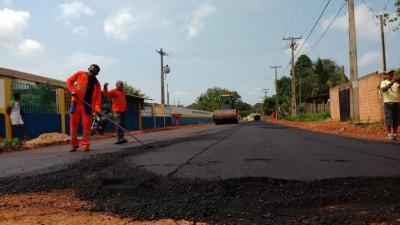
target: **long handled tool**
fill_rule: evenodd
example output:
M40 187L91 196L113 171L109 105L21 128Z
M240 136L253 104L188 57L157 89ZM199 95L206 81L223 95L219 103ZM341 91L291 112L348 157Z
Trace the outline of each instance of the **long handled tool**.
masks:
M133 138L142 145L145 149L151 148L154 146L146 144L138 138L130 133L128 133L130 132L118 124L112 119L103 113L101 112L96 112L98 113L109 121L114 125L125 132L128 135ZM78 100L82 102L89 107L94 111L96 111L89 103L75 95L75 96ZM66 90L70 93L72 94L68 89L64 89Z

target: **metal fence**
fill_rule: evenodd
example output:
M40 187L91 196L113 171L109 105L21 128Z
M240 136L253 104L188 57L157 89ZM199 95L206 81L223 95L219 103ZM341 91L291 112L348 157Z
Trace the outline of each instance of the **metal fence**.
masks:
M24 112L29 113L57 113L57 94L56 89L52 86L43 84L35 85L19 83L12 83L12 99L14 99L14 93L19 93L21 96L21 108Z
M69 113L71 104L71 93L69 91L65 90L64 91L64 97L65 109L66 113Z

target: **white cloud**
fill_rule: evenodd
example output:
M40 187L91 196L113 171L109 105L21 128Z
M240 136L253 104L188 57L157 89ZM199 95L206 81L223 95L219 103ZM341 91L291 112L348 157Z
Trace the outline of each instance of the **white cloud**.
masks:
M371 65L372 64L376 64L374 63L379 62L381 55L379 51L373 51L375 52L371 52L367 53L360 57L358 64L361 67L366 67Z
M161 26L164 28L168 28L172 25L172 21L165 19L163 21L162 19Z
M118 62L118 60L114 58L111 58L99 55L95 55L88 53L79 51L74 53L70 55L65 58L66 64L68 68L77 69L81 69L88 68L89 65L94 64L98 64L103 72L104 69L108 69Z
M374 17L373 13L369 10L368 6L364 4L359 4L355 9L355 16L357 37L363 38L371 40L377 40L379 37L379 27L376 23L376 19ZM348 31L348 14L337 18L333 24L332 23L332 28L337 29L344 32ZM324 30L329 24L333 17L327 19L322 22L322 29Z
M6 6L11 7L13 4L12 0L1 0L0 3L1 3Z
M113 39L124 41L128 39L129 32L136 28L138 19L131 14L128 9L122 9L119 13L113 16L107 18L104 22L104 30L105 34L108 38Z
M71 29L72 33L80 36L87 36L89 33L89 31L87 27L83 25L80 25L76 26Z
M22 56L37 56L42 54L46 51L42 44L36 41L29 39L23 39L23 30L27 27L30 17L30 13L26 11L17 11L6 8L0 10L0 45L7 48L12 52L17 55Z
M29 20L30 16L29 12L25 11L15 11L7 8L3 8L5 9L0 10L0 42L3 44L7 44L14 43L16 40L21 39L22 33L22 32L27 25Z
M95 11L88 6L81 2L73 1L75 2L65 3L61 4L58 6L61 11L61 13L60 18L69 20L72 19L76 19L82 16L93 16L95 13Z
M192 39L198 36L200 32L204 29L204 19L209 16L213 14L216 10L216 6L209 4L206 3L197 8L196 10L192 12L192 16L191 20L187 26L186 25L187 33L187 37L188 39Z
M42 44L36 41L30 39L26 39L16 46L15 52L17 55L26 56L37 56L43 54L45 51L45 49Z

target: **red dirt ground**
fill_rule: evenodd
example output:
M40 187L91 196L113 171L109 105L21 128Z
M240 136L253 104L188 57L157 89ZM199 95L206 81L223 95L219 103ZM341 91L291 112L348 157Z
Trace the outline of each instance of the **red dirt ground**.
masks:
M349 122L339 122L331 120L321 121L306 122L288 121L284 120L274 121L268 120L266 121L293 127L295 127L312 131L326 133L349 137L382 141L388 142L387 133L383 124L361 124L357 125Z
M0 224L5 225L29 225L33 224L60 225L78 225L82 224L93 225L189 225L194 223L192 222L183 220L179 221L168 219L148 221L136 221L129 219L125 219L111 214L107 214L96 212L92 212L93 203L81 200L76 198L72 190L62 190L60 191L54 191L46 193L33 193L13 195L8 195L0 196ZM200 225L205 223L195 223Z

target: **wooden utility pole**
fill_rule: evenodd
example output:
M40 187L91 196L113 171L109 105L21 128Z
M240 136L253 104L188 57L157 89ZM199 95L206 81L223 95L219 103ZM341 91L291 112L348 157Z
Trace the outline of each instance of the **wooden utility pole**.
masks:
M382 53L383 71L385 72L387 70L386 63L386 59L385 38L384 28L386 21L385 16L386 15L382 14L380 16L379 14L380 24L381 37Z
M167 104L169 107L170 103L170 98L169 93L168 82L167 85Z
M345 76L344 65L342 65L341 68L341 84L343 85L344 84Z
M292 116L296 116L297 112L296 99L296 85L295 70L294 53L296 46L296 40L299 40L303 38L301 37L290 37L286 38L283 38L283 40L288 40L290 41L291 55L291 78L291 114Z
M355 23L354 4L354 0L348 0L349 28L349 49L350 71L350 79L352 83L351 100L350 98L351 106L351 119L354 121L358 121L360 117L359 106L359 96L358 73L357 56L356 33Z
M161 104L164 105L165 105L165 99L164 82L164 71L163 58L164 56L168 56L169 55L165 52L164 52L162 48L158 51L156 50L157 53L160 54L161 60Z
M264 96L262 106L261 114L264 115L265 115L264 112L265 106L265 102L268 96L268 90L270 89L266 88L268 89L263 89L264 93Z
M282 67L281 65L277 66L276 65L274 66L269 67L275 70L275 98L276 96L275 101L275 113L277 119L278 117L278 90L277 75L277 69Z

